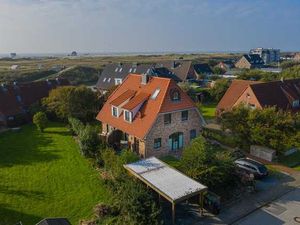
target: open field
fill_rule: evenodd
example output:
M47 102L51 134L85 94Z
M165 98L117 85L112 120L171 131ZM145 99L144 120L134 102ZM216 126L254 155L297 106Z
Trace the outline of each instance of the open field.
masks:
M33 125L27 125L17 132L9 132L0 134L0 225L5 225L14 224L18 221L22 221L24 225L31 225L36 223L44 217L67 217L74 225L78 224L78 220L91 216L93 207L99 202L104 202L108 199L108 194L99 178L97 173L91 166L89 162L80 155L78 147L67 128L60 124L51 123L51 127L47 128L43 134L39 133Z
M87 57L89 56L81 57L72 57L50 58L38 58L4 59L6 58L0 59L0 82L4 82L16 80L25 80L25 79L20 79L25 76L32 76L32 79L26 79L28 81L32 81L40 79L45 79L50 75L46 72L56 66L62 66L66 68L77 66L90 67L95 69L100 70L104 67L103 66L109 63L126 62L131 62L150 63L165 60L172 60L177 59L192 60L196 62L207 62L212 59L217 60L221 60L231 58L235 58L241 56L238 54L212 53L210 54L179 54L157 55L148 55L126 56L111 56ZM12 70L9 68L13 65L19 65L19 68L16 70Z

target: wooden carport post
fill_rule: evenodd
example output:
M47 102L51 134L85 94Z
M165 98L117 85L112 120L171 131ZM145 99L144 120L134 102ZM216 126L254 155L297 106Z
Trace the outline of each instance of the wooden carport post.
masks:
M172 202L172 224L175 225L175 216L176 218L175 209L175 204L176 203Z
M200 209L200 213L202 217L203 215L203 207L204 195L203 197L204 193L202 192L201 192L199 197Z

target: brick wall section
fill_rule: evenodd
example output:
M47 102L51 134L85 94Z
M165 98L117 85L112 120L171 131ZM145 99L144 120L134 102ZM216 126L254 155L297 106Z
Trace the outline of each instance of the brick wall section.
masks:
M262 109L262 108L255 95L250 87L248 87L239 98L234 105L235 106L240 105L238 104L243 103L249 106L255 106L255 108Z
M188 120L182 122L181 115L181 111L172 112L171 115L172 115L171 124L164 125L164 114L160 114L148 134L146 138L143 140L137 138L132 135L128 134L128 140L130 144L129 148L133 151L137 153L142 158L154 156L159 157L167 155L171 155L180 156L182 152L182 148L176 151L169 150L168 141L170 135L177 132L183 132L183 146L189 145L190 141L190 130L195 129L197 137L199 135L202 129L201 119L199 113L196 109L188 109ZM107 124L103 123L102 126L102 134L105 135L111 130L116 129L110 126L107 130ZM154 149L154 139L161 138L161 147L158 149Z
M166 155L181 155L181 150L177 151L169 151L168 140L170 135L177 132L183 132L183 146L189 145L190 141L190 130L195 129L198 136L202 128L199 113L196 109L190 109L188 115L188 121L181 121L181 111L173 112L172 115L172 119L171 124L165 125L164 122L164 114L160 114L157 119L155 123L152 127L145 140L145 148L146 152L145 157L149 157L154 156L158 157ZM161 148L157 149L154 149L154 138L161 138Z

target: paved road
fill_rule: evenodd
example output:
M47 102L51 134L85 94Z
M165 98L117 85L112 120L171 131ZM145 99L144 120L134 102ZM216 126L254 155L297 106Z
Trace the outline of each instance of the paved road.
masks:
M235 225L269 225L267 224L276 225L300 225L300 188L296 188L296 189L284 195L277 200L255 211L234 224ZM295 219L297 217L299 218L299 222L296 222Z

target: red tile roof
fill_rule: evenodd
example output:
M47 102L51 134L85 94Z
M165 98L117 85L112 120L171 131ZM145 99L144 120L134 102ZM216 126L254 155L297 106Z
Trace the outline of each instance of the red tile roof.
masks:
M43 81L27 83L22 83L14 85L6 85L0 86L0 113L6 116L12 116L23 113L28 110L29 106L38 101L44 97L48 96L50 90L55 88L58 86L68 85L70 83L64 79L58 79L60 80L55 80Z
M122 107L124 109L131 110L133 109L150 97L150 94L148 93L141 92L134 97L126 104Z
M255 95L260 104L264 107L271 106L275 106L279 109L286 110L291 110L295 111L300 109L292 109L292 104L294 100L300 100L300 79L289 79L291 80L278 81L268 82L255 84L251 84L250 87Z
M112 105L117 106L118 106L128 99L132 97L136 94L136 91L130 90L126 90L126 91L112 101L111 102Z
M217 110L220 111L226 111L231 109L238 99L243 93L250 84L254 84L259 82L258 81L240 80L233 80L230 86L220 101L217 106Z
M170 112L176 110L182 110L196 107L192 100L176 85L176 82L168 78L154 77L149 77L149 82L145 85L141 85L141 75L134 74L130 74L124 81L111 95L97 116L97 119L129 134L133 135L141 139L143 139L151 128L155 121L159 113ZM111 101L128 90L133 90L137 92L136 97L133 97L129 102L127 108L131 108L139 102L140 104L142 98L147 96L147 99L140 110L140 116L136 116L131 123L125 121L123 116L116 118L111 115ZM173 89L178 89L181 97L181 101L173 102L170 99L170 95ZM149 98L157 89L161 90L155 99Z

